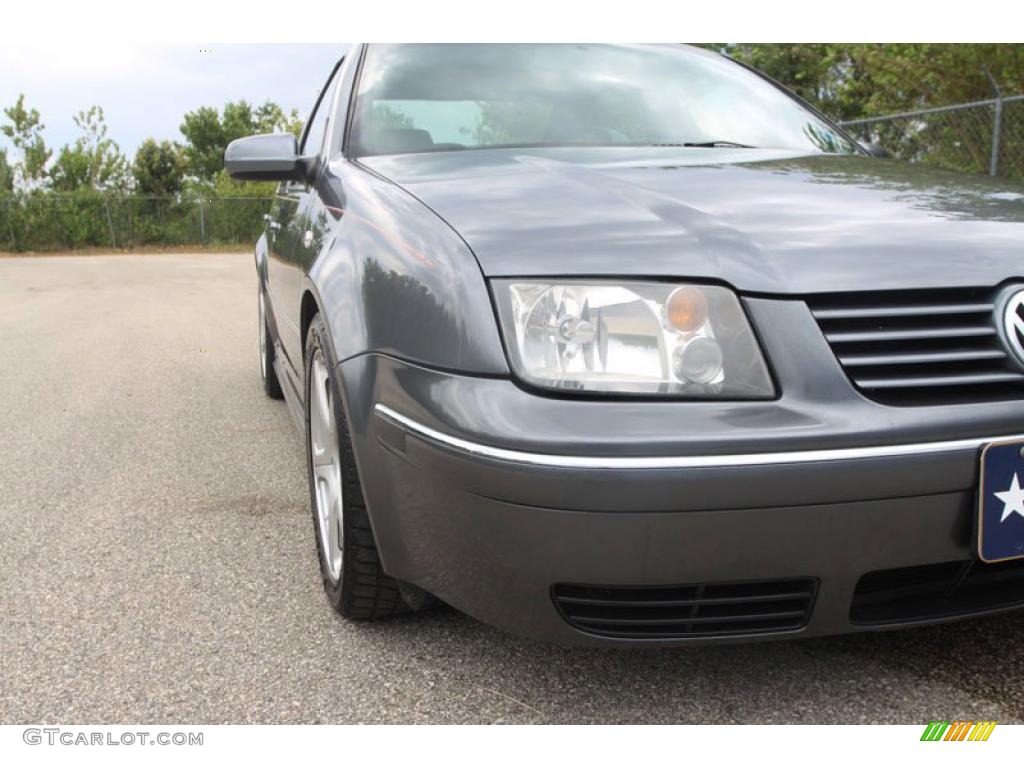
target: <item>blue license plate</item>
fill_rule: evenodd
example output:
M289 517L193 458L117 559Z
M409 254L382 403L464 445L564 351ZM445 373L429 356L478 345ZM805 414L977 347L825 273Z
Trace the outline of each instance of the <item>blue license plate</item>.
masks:
M1024 558L1024 441L987 444L982 453L979 494L978 553L981 560L991 563Z

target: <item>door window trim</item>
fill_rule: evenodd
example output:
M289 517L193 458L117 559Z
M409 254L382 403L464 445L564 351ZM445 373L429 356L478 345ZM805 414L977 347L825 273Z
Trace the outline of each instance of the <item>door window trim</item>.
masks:
M346 158L351 159L350 151L351 147L350 136L356 110L356 101L368 44L363 43L360 48L354 67L355 71L350 88L348 101L343 130L343 138L342 153Z
M310 129L319 115L320 109L325 103L325 97L329 99L328 109L333 110L337 93L337 87L340 81L334 80L345 60L343 56L332 69L329 77L319 95L301 133L299 142L300 152L303 156L311 156L307 151L305 144ZM328 111L324 132L316 151L315 157L323 157L325 143L329 139L332 117L332 111ZM328 93L333 87L333 93Z

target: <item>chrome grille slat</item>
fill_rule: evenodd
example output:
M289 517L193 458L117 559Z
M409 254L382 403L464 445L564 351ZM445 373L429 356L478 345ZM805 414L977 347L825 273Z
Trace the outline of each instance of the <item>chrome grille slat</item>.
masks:
M847 331L842 332L826 333L826 339L831 343L853 343L956 338L990 336L997 334L993 326L976 326L918 329Z
M948 315L961 314L983 314L993 311L995 305L991 303L975 303L973 304L957 304L945 305L937 304L912 306L874 307L855 307L812 310L815 318L821 320L875 318L884 317L902 317Z
M807 302L813 316L851 382L868 396L891 405L943 404L1024 397L1024 369L1009 352L999 329L1001 321L997 289L970 288L826 295L808 298Z
M911 365L950 362L958 362L982 360L998 360L1006 357L1006 352L999 349L985 349L983 350L967 350L943 352L925 353L844 355L839 358L844 367L852 367L890 365Z
M858 379L859 386L869 389L904 388L913 387L940 387L963 386L1024 381L1024 374L1007 372L1005 373L992 373L970 374L957 376L913 377L902 378Z

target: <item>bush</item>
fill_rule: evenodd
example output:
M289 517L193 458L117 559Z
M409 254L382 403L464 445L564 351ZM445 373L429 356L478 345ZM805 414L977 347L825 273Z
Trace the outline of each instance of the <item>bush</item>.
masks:
M271 197L184 198L107 195L89 189L65 195L34 193L0 197L0 248L16 252L62 250L95 247L129 248L146 245L252 244L263 230L262 215L269 210Z

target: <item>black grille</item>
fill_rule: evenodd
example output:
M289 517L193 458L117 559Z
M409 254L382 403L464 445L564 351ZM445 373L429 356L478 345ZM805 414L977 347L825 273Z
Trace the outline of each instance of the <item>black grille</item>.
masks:
M609 587L570 585L556 585L553 590L554 601L565 619L574 627L591 634L608 637L665 639L791 631L806 626L813 605L817 583L814 579L676 586L638 587Z
M986 564L979 561L960 561L873 572L862 576L855 589L850 615L851 622L861 624L879 624L965 615L1024 605L1024 559L996 564Z
M996 328L994 291L986 289L953 289L945 290L836 294L809 299L808 303L825 336L852 382L870 398L895 405L934 404L1020 398L1024 393L1024 372L1007 353Z

